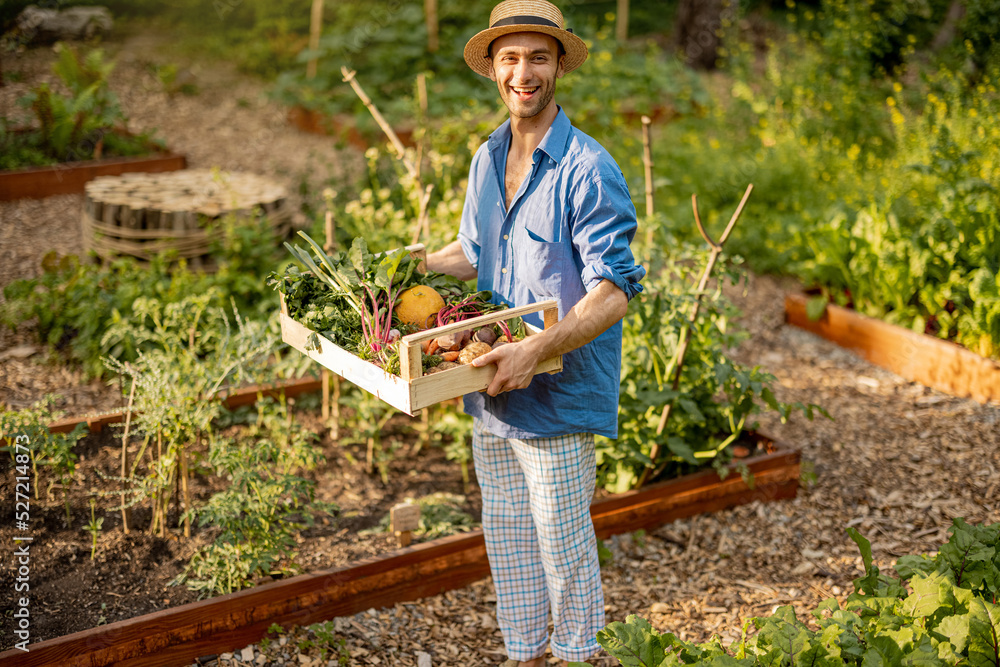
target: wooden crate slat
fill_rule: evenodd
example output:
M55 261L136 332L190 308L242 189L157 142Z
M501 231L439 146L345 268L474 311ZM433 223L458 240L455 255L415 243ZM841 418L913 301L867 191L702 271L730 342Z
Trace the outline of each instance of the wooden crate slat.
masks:
M889 370L907 379L958 397L970 397L981 403L1000 403L1000 365L952 342L919 333L831 304L827 306L823 316L814 322L806 313L807 296L792 293L785 299L785 316L788 323L816 334L852 351L872 363Z
M320 344L320 350L307 349L307 342L313 332L284 313L280 313L280 319L283 341L325 367L400 410L410 413L412 401L410 385L397 376L393 375L337 346L327 339L317 334Z

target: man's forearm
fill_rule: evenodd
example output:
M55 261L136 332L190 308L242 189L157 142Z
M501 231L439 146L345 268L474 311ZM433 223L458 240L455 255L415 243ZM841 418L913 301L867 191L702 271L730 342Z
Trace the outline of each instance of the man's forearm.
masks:
M460 242L456 240L449 244L439 251L427 255L426 265L428 270L451 275L463 280L469 280L477 277L477 270L469 261L461 247Z
M523 341L540 360L546 359L569 352L591 342L624 317L627 311L628 299L624 292L613 283L603 279L599 284L573 307L561 321L544 331L543 335L533 336Z
M477 367L494 363L498 365L497 373L487 390L488 395L495 396L501 392L527 387L530 383L537 363L578 348L592 341L622 318L627 313L628 299L625 293L612 282L604 280L573 307L561 321L539 334L530 336L515 344L504 345L474 360L472 364Z

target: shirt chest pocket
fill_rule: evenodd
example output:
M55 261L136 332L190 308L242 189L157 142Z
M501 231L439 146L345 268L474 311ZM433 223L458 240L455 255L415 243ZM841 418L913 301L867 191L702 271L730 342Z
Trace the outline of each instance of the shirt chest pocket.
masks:
M567 288L574 285L580 281L580 274L573 256L573 247L567 238L557 241L552 241L526 226L514 238L515 280L521 282L538 298L559 298L567 292Z

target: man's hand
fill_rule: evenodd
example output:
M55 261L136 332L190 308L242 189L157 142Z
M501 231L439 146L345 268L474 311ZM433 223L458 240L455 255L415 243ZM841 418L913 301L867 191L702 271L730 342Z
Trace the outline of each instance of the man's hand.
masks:
M477 270L471 264L462 250L460 242L456 240L436 252L428 254L426 264L428 270L451 275L462 280L469 280L477 277Z
M501 392L528 387L532 380L535 368L539 362L545 360L539 354L538 345L533 343L533 339L538 337L533 336L521 341L503 345L492 351L473 360L472 366L481 367L493 363L497 363L497 372L486 391L491 396L496 396Z
M474 360L472 365L479 367L495 362L498 367L496 375L487 389L488 395L495 396L503 391L525 388L530 384L535 368L539 362L574 350L592 341L621 319L627 313L628 299L624 292L609 280L604 280L576 304L562 320L544 331L518 342L504 345Z

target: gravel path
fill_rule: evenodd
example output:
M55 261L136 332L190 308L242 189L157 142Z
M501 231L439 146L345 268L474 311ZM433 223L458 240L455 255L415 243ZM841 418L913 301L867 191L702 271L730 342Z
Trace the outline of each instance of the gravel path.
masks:
M673 523L649 534L619 537L608 544L615 558L603 569L608 621L636 613L685 639L699 641L718 633L728 642L737 638L743 620L787 603L804 612L826 596L846 597L860 571L858 553L843 530L852 525L871 539L878 564L888 565L901 554L934 551L945 539L953 517L964 517L971 522L1000 522L1000 410L933 392L872 366L829 343L783 324L782 304L785 291L798 288L794 282L754 276L745 295L734 292L753 337L735 353L741 363L761 365L775 375L779 400L819 403L836 419L809 422L797 416L784 426L771 416L761 417L762 431L800 448L816 480L804 483L795 501L751 505ZM167 96L149 66L157 62L161 41L142 36L117 47L116 87L136 129L158 128L173 149L188 154L191 166L251 170L282 178L294 186L304 178L318 183L357 164L358 156L341 153L331 141L299 133L285 124L283 109L265 99L258 83L239 77L222 65L185 64L202 90L197 96ZM235 653L216 657L213 664L366 665L461 667L498 664L505 657L494 617L492 585L487 581L415 603L330 620L329 635L294 631ZM58 197L0 205L0 285L38 272L38 260L49 248L69 253L79 246L77 223L80 197ZM113 407L115 393L70 371L43 366L38 355L0 359L0 392L11 405L27 403L52 390L68 396L66 408L73 413ZM50 57L41 51L4 60L8 71L24 70L26 82L44 74ZM0 351L31 345L27 330L0 332ZM24 90L21 83L0 91L0 111ZM599 666L616 664L606 657L591 661Z

